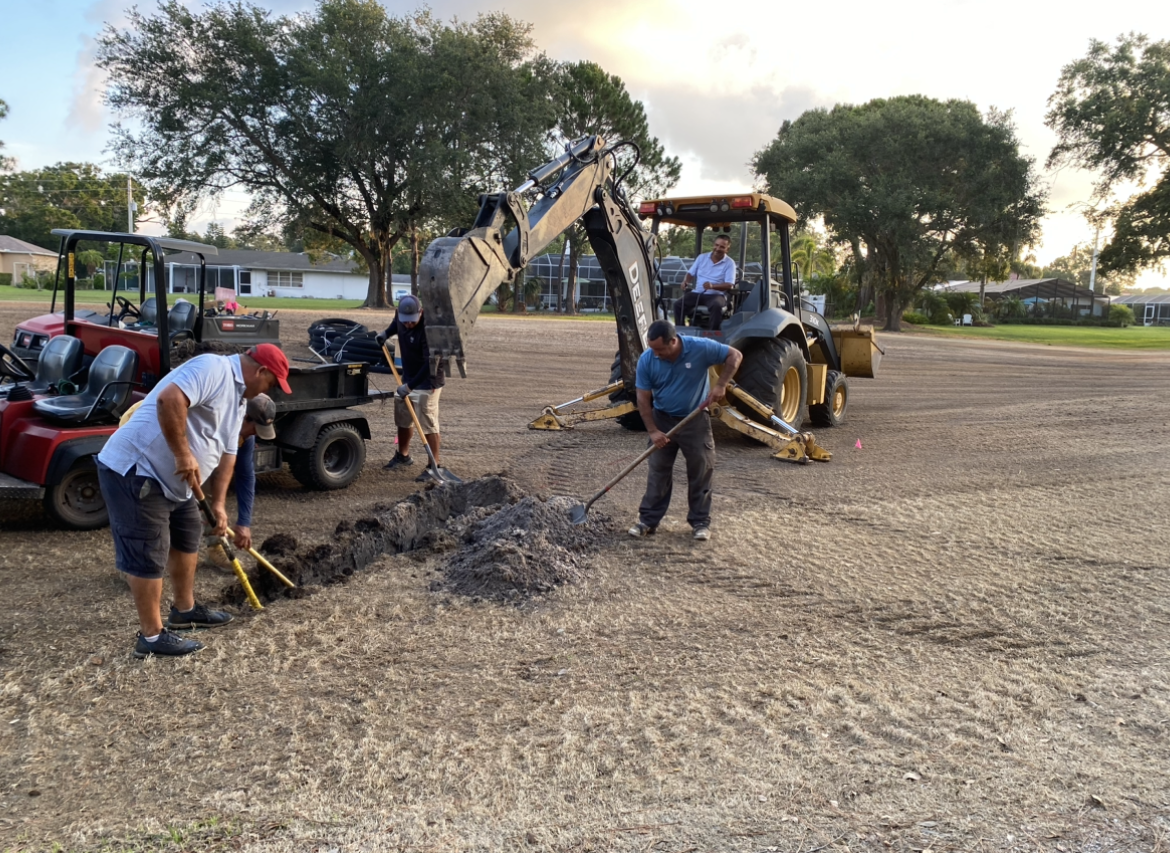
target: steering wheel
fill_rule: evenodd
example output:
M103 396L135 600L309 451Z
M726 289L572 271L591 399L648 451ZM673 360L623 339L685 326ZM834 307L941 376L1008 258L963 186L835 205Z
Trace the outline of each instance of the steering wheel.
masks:
M115 295L115 300L122 310L118 317L119 320L129 315L139 320L141 316L140 310L132 303L124 297Z
M36 379L36 373L25 361L4 345L0 345L0 377L8 378L14 382L30 381Z

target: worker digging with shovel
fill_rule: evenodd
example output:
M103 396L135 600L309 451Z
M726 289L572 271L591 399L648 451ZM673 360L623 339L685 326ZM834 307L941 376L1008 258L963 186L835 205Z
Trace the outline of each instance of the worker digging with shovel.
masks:
M397 336L403 371L395 399L395 420L398 443L396 453L384 468L394 470L414 465L409 449L413 433L413 424L417 422L432 465L417 477L416 481L423 482L436 477L442 482L451 476L440 465L439 397L445 382L444 369L441 362L433 375L430 366L430 351L427 341L422 305L418 297L406 294L399 301L395 317L385 331L375 338L387 354L391 370L397 378L397 372L386 346L388 338ZM411 394L415 402L412 407L408 398Z
M650 324L647 334L647 349L640 355L636 373L637 406L648 431L649 448L584 505L575 506L569 515L574 524L584 524L589 507L648 457L650 461L647 488L639 508L639 519L628 531L631 536L640 537L654 534L668 509L672 495L674 463L680 449L685 459L688 484L688 519L694 541L709 541L715 454L710 418L701 413L709 406L724 399L727 388L743 358L741 351L712 339L694 336L679 337L673 324L663 319ZM714 385L710 384L708 372L710 367L722 367Z

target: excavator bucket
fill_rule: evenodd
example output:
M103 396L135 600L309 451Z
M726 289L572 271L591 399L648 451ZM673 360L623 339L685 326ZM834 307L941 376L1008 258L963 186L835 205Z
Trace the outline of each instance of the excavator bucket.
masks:
M428 247L420 263L420 290L426 313L427 339L431 354L433 368L441 361L448 364L454 359L461 376L466 377L464 342L476 319L482 306L500 285L512 280L516 275L503 252L499 229L482 228L459 237L445 237L434 240Z

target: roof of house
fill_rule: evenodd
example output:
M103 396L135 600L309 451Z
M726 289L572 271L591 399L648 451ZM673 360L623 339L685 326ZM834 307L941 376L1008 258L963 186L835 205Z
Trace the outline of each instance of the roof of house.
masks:
M7 235L0 235L0 252L6 253L33 254L52 257L56 257L57 253Z
M982 287L985 295L1000 295L1012 292L1022 297L1034 295L1040 298L1065 298L1102 299L1108 302L1109 298L1066 280L1057 278L1020 279L1003 282L988 282L984 285L977 281L949 282L938 289L953 292L970 292L979 293Z
M304 253L278 252L220 249L217 256L208 259L208 266L237 266L251 270L280 270L355 273L355 265L352 261L336 258L322 259L316 264L312 263L308 255ZM199 258L194 254L186 251L166 256L166 264L199 265Z

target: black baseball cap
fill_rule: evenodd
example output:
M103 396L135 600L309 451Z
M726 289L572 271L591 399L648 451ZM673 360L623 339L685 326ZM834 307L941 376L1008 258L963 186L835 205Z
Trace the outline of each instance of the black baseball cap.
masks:
M277 436L273 425L276 415L276 409L274 401L267 394L259 394L247 402L245 418L254 424L257 437L266 440L273 440Z

